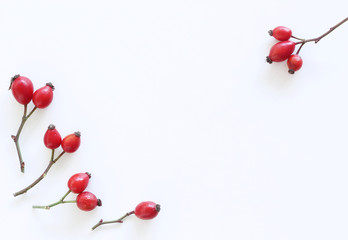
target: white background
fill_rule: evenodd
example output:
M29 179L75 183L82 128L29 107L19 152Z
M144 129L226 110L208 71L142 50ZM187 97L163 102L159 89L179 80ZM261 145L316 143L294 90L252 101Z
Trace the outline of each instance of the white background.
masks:
M26 1L0 0L0 149L1 155L0 166L0 221L1 235L13 239L203 239L269 240L348 239L348 195L347 191L348 173L348 116L347 112L348 92L347 64L348 44L348 22L337 29L317 44L307 43L300 52L304 62L303 68L294 75L287 74L286 63L266 64L265 57L276 40L268 36L267 31L279 25L290 26L295 36L306 38L317 37L347 16L347 4L342 1L275 1L180 0L172 1L85 1ZM47 82L55 84L54 100L47 109L39 110L27 121L20 140L23 156L26 163L26 173L21 175L14 144L10 137L18 128L23 109L15 100L8 89L10 78L17 73L30 78L36 90ZM63 156L52 168L46 178L26 194L15 198L11 194L29 184L44 171L51 153L43 144L42 139L49 123L54 123L63 137L80 129L82 144L77 152ZM74 204L57 206L48 211L30 208L35 204L47 204L57 201L67 190L66 182L72 174L87 171L93 174L87 189L103 200L103 206L90 212L81 212ZM90 228L101 218L112 221L145 200L151 200L161 204L162 210L154 220L143 221L131 215L123 224L103 226L92 232Z

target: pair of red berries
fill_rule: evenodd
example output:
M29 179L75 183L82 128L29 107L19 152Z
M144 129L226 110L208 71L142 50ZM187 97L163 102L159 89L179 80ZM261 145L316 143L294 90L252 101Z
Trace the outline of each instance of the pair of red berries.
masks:
M54 86L50 83L46 83L46 86L42 87L38 89L34 92L34 89L33 84L29 78L23 76L17 75L15 75L11 80L10 88L8 88L12 90L13 95L17 101L18 102L23 105L28 105L32 100L36 108L45 108L50 105L53 99L53 94Z
M293 54L295 47L297 43L288 40L292 37L292 32L289 28L281 26L279 26L269 31L269 34L281 42L279 42L272 46L268 56L267 55L266 60L268 63L277 62L281 62L287 60L287 64L289 69L288 73L292 74L299 70L302 66L303 62L301 57L297 54L299 53Z
M44 206L33 206L33 208L49 209L54 206L61 204L68 203L76 203L77 207L81 210L86 211L90 211L94 209L98 206L101 206L102 204L101 200L96 197L93 193L86 191L85 190L89 182L90 177L91 179L91 174L86 172L87 173L77 173L71 176L68 181L68 185L67 183L69 189L67 193L58 201L52 204ZM66 201L65 198L71 193L73 193L78 194L75 200Z
M24 105L24 111L21 123L16 134L11 136L15 143L16 148L19 160L21 172L24 172L24 167L25 165L22 156L19 144L19 138L24 125L27 120L34 112L38 108L44 108L48 107L51 103L53 99L53 95L54 87L51 83L47 83L46 86L42 87L38 89L34 92L33 84L29 78L17 75L11 78L10 88L14 97L20 104ZM27 115L27 105L33 100L34 108Z
M80 132L76 132L68 135L62 139L60 134L57 130L55 126L56 125L50 124L44 136L44 143L47 148L52 149L56 149L60 146L61 146L64 152L71 153L75 152L79 147L80 145L80 138L81 134Z

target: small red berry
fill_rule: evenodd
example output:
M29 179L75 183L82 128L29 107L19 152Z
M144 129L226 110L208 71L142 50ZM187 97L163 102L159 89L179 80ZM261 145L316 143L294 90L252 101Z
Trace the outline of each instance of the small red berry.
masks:
M268 63L276 62L281 62L286 60L287 59L288 59L295 49L295 43L291 41L282 41L284 42L279 42L274 45L273 46L270 51L269 56L268 55L266 59Z
M80 144L80 138L81 134L80 132L76 132L73 134L68 135L63 139L61 144L64 151L68 153L70 153L74 152L79 148Z
M84 211L89 211L93 210L97 206L101 206L102 204L100 199L96 199L98 198L92 193L88 192L83 192L79 194L76 199L76 203L79 209L83 210Z
M40 88L34 92L33 97L33 101L34 105L38 108L45 108L48 106L49 106L53 99L53 93L54 87L51 83L47 83L45 87Z
M269 34L275 38L280 41L284 41L289 40L292 35L292 33L291 29L288 28L283 26L279 26L275 28L274 29L269 31Z
M50 149L54 149L58 148L61 144L62 141L61 136L57 130L56 131L55 125L51 124L50 124L44 136L44 143L46 147Z
M29 103L32 99L33 95L33 85L30 79L26 77L18 75L15 75L11 80L10 88L8 88L12 90L12 93L16 100L21 104L25 105Z
M291 55L288 60L287 63L289 70L288 72L291 74L294 74L296 70L297 71L302 67L303 61L301 57L299 55L296 54L292 55Z
M137 217L144 220L147 220L155 218L158 214L160 210L160 205L150 201L146 201L138 204L135 209L134 212Z
M68 181L68 188L69 188L71 192L76 193L78 194L83 192L86 188L89 182L91 175L90 173L77 173L70 177L70 178Z

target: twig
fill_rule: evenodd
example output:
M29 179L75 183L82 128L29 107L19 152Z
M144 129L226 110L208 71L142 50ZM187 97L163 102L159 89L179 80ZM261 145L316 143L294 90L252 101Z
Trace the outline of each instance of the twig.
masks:
M61 156L66 152L63 151L55 160L54 157L54 149L52 149L52 153L50 161L47 167L44 172L40 175L38 179L37 179L31 184L25 188L13 194L14 196L15 197L24 193L25 193L32 188L44 178L47 174L50 169L54 163L58 161Z
M110 221L103 221L103 219L100 220L97 224L92 227L92 231L93 230L100 226L105 224L118 223L123 223L123 221L122 220L130 215L134 214L134 211L132 211L125 214L125 215L120 218L116 220Z

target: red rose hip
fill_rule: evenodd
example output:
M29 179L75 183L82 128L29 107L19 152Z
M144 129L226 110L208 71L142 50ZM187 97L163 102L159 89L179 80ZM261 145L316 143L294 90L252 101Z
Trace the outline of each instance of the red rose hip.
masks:
M61 144L62 140L60 133L56 130L55 125L51 124L50 124L44 136L44 143L46 147L50 149L54 149L58 148Z
M79 173L75 174L72 176L70 178L67 185L71 192L76 193L78 194L83 192L86 188L89 182L89 180L91 176L91 174L86 172L87 173Z
M90 211L97 207L97 206L101 206L101 200L96 197L93 193L87 192L83 192L79 194L76 199L76 203L79 209L83 210L84 211Z
M12 91L12 93L17 102L18 102L23 105L25 105L29 103L32 99L34 90L33 85L30 79L26 77L18 75L15 75L11 80L10 88Z
M291 55L288 60L287 63L289 70L288 72L291 74L294 74L296 70L297 71L302 67L303 61L301 57L299 55L296 54L292 55Z
M269 34L275 38L280 41L284 41L289 40L292 35L292 33L291 29L288 28L283 26L279 26L275 28L274 29L269 31Z
M43 87L35 91L33 95L33 101L34 105L38 108L45 108L48 106L49 106L53 99L53 95L54 85L53 87L52 83L47 83L46 86Z
M274 45L273 46L271 49L269 54L266 59L268 63L276 62L280 62L284 61L289 58L292 53L294 52L295 48L295 43L291 41L282 41L284 42L279 42Z
M68 153L70 153L74 152L79 148L80 144L80 139L81 133L79 132L75 132L75 133L68 135L62 140L62 144L61 145L64 151Z
M102 225L106 224L119 223L123 223L123 219L133 214L134 214L139 218L145 220L147 220L155 218L158 214L160 210L160 205L155 203L151 201L145 201L140 203L136 206L136 207L134 211L127 212L127 213L120 218L116 220L109 221L105 221L102 219L96 224L92 227L92 231L93 230Z
M138 204L135 209L134 212L137 217L144 220L147 220L155 218L158 214L160 210L160 205L150 201L146 201Z

